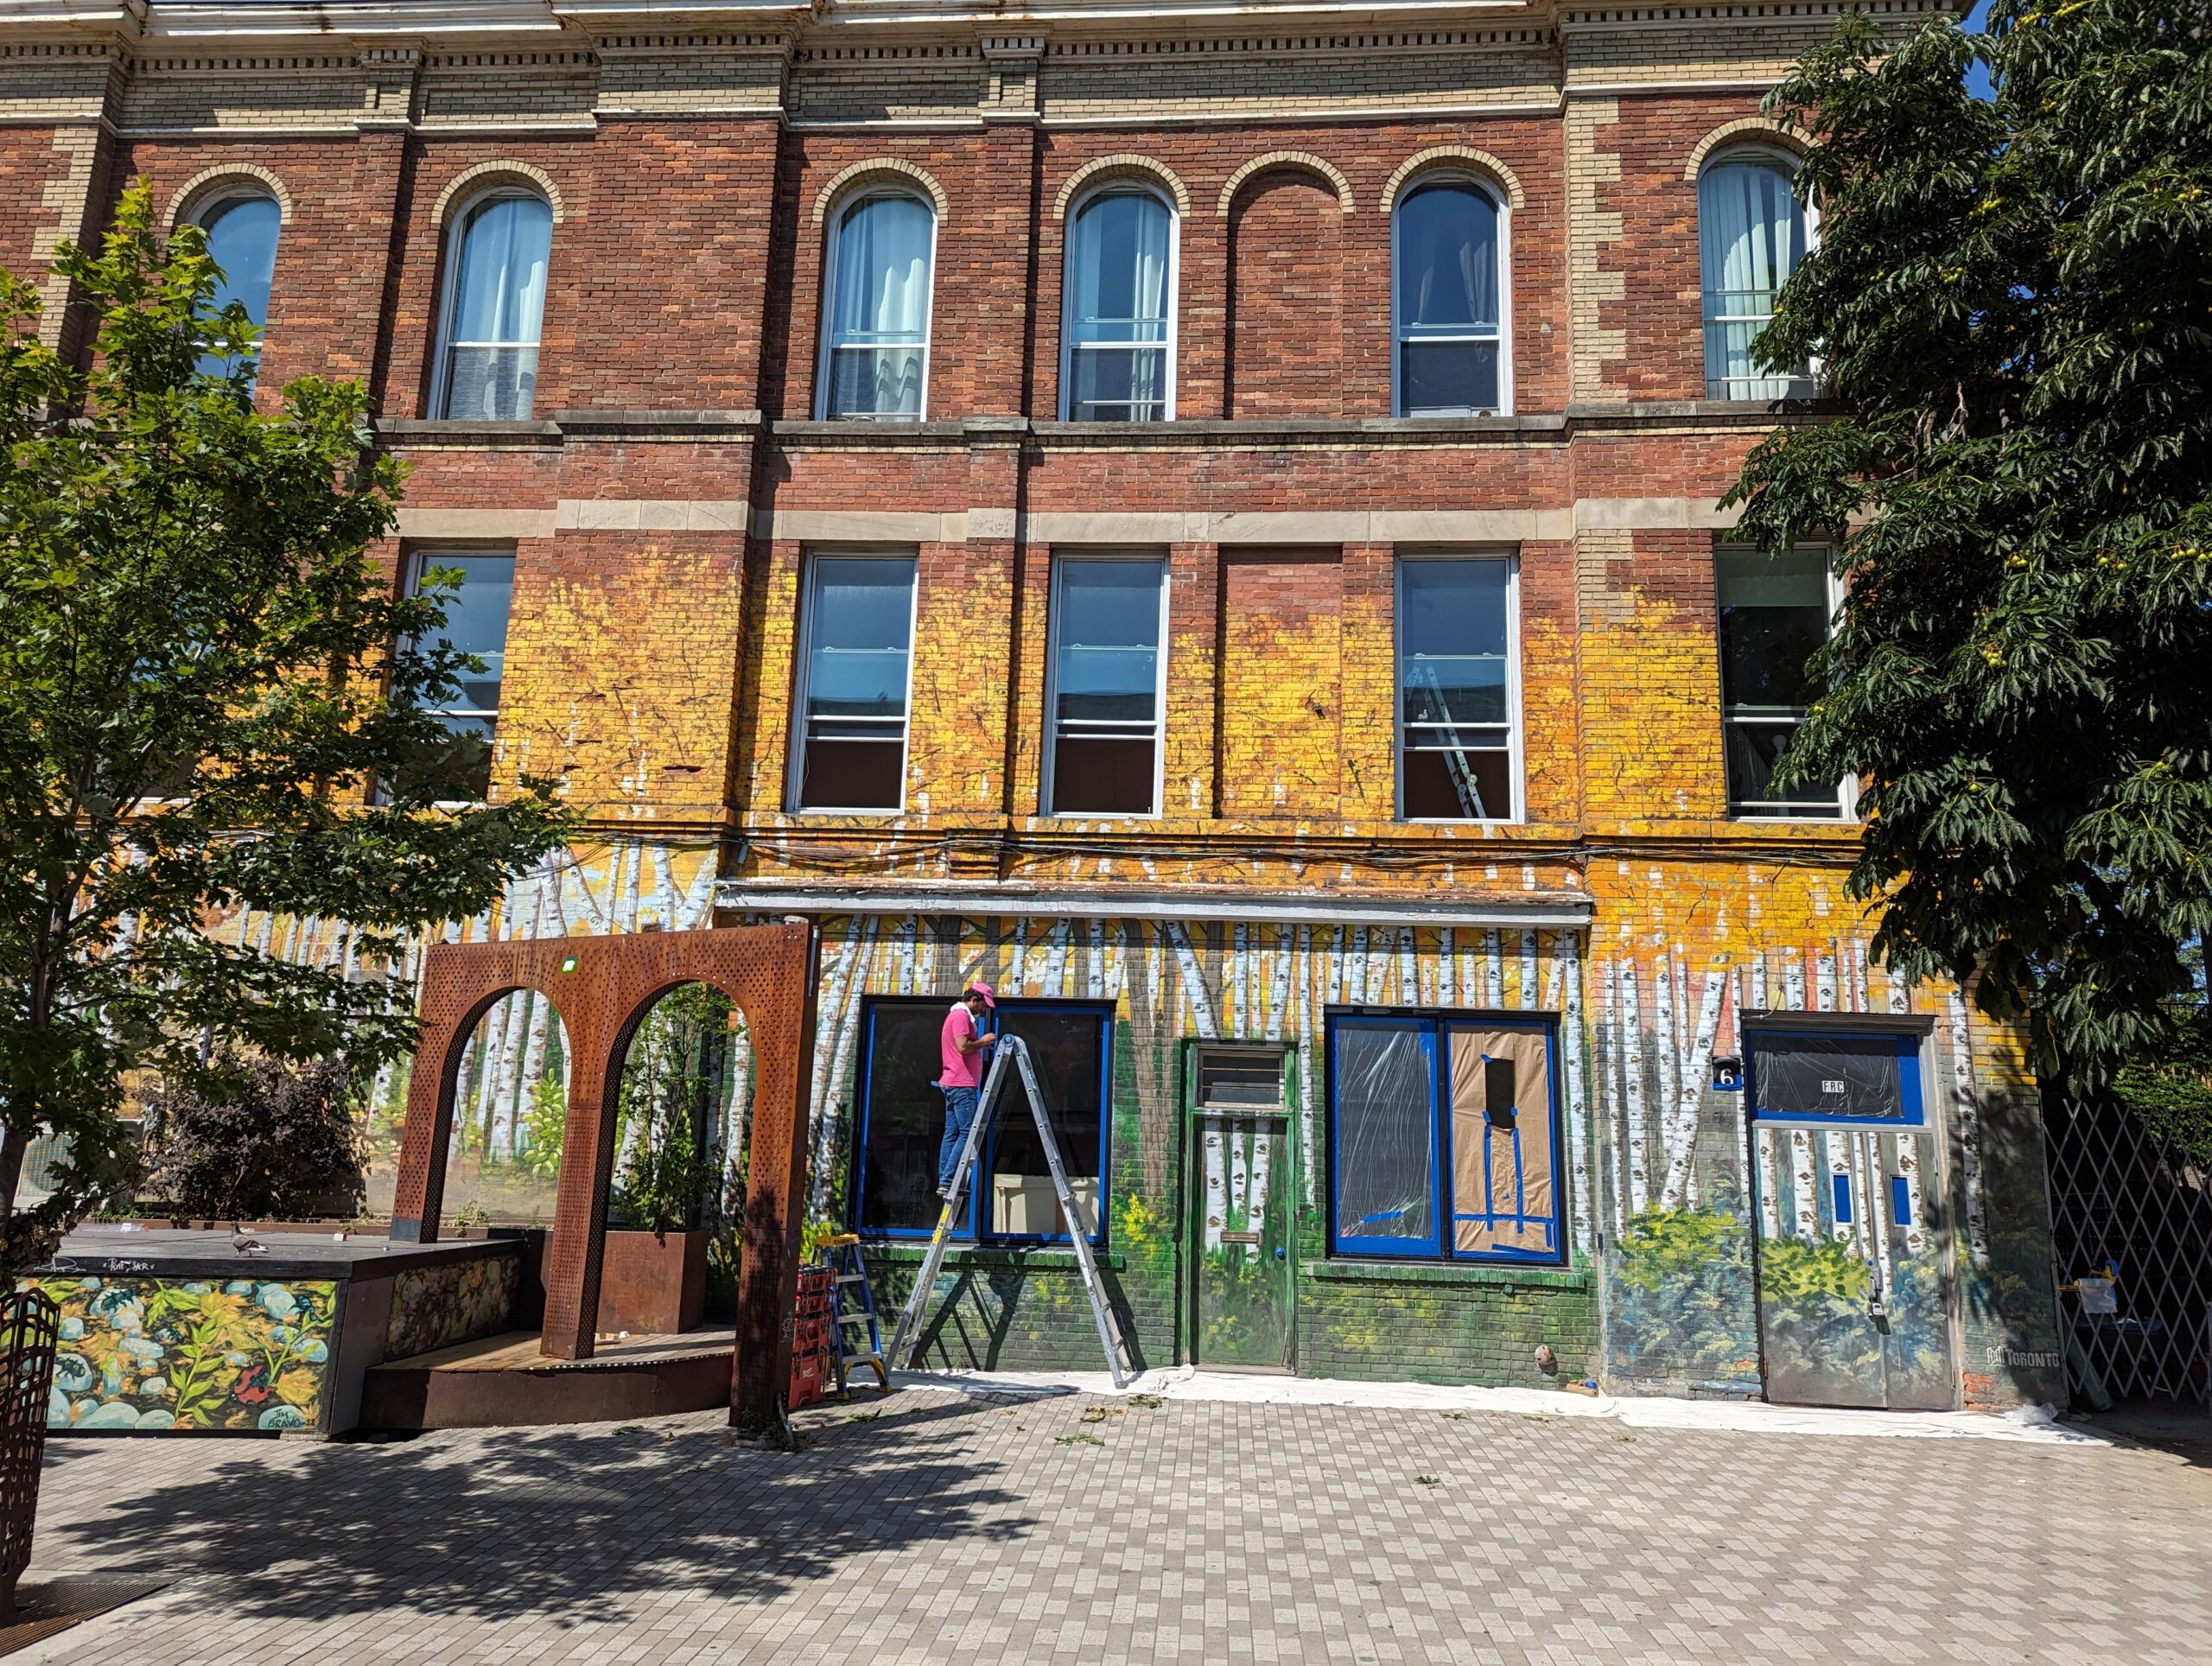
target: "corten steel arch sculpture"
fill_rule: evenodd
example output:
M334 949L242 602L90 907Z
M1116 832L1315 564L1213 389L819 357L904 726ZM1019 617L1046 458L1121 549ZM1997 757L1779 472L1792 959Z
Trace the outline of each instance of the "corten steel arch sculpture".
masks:
M421 1011L423 1028L410 1087L391 1237L401 1242L434 1241L441 1212L459 1059L476 1021L500 996L522 988L544 995L563 1021L569 1046L568 1109L555 1222L546 1259L543 1353L563 1359L588 1358L594 1351L615 1130L614 1095L620 1061L637 1027L658 997L683 983L702 982L728 995L743 1013L752 1037L755 1081L732 1388L732 1423L751 1430L776 1421L788 1377L810 1143L805 1059L814 1035L817 942L808 924L793 920L779 925L431 946L427 956Z

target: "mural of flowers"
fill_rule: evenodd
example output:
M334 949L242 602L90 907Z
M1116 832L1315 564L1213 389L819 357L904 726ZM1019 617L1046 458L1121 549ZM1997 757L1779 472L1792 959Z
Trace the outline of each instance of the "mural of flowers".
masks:
M520 1257L518 1254L404 1270L394 1280L385 1355L389 1360L407 1358L496 1333L508 1327L519 1280Z
M284 1430L313 1428L320 1421L328 1375L337 1286L330 1281L170 1281L148 1278L49 1277L33 1281L60 1306L63 1316L48 1415L49 1428L153 1431L169 1429Z

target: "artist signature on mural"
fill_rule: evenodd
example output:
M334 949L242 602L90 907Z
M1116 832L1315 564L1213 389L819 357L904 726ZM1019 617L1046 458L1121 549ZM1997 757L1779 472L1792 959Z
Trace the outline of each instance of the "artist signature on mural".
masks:
M90 1272L110 1275L147 1274L155 1271L155 1263L151 1261L125 1258L98 1258L86 1262L72 1258L57 1257L48 1263L48 1270L56 1273Z

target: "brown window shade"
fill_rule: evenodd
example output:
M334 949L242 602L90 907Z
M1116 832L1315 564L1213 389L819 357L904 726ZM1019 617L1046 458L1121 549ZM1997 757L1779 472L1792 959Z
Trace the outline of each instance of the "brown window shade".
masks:
M1494 1250L1556 1253L1554 1116L1545 1035L1540 1031L1454 1024L1448 1028L1452 1103L1454 1249L1463 1254Z

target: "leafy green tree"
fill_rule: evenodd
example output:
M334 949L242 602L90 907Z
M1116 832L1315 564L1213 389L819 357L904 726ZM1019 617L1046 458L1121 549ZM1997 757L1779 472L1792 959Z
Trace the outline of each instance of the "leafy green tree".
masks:
M64 245L55 264L98 321L90 369L63 361L38 341L36 293L23 281L0 279L0 1274L13 1275L50 1253L60 1233L129 1176L132 1153L118 1113L139 1071L207 1099L241 1090L238 1059L346 1057L364 1069L408 1047L416 1028L405 992L390 976L416 922L474 914L564 833L564 814L538 782L496 807L441 810L457 745L429 708L451 700L467 660L435 639L446 595L400 597L365 550L392 530L402 470L371 447L361 389L308 378L283 390L281 414L257 415L251 401L256 335L241 308L211 313L217 274L197 227L159 237L148 190L134 187L98 251ZM222 912L244 907L350 921L354 976L280 959L205 928ZM26 1150L42 1135L66 1148L42 1201L16 1207ZM203 351L227 361L227 375L200 372Z
M1849 594L1836 633L1813 667L1823 691L1784 763L1798 783L1859 778L1864 836L1853 887L1879 906L1876 950L1904 974L1970 979L1985 1012L2033 1019L2040 1066L2088 1087L2171 1032L2173 995L2191 987L2185 946L2212 921L2212 36L2199 0L1996 0L1986 35L1943 22L1891 44L1856 16L1771 95L1769 107L1809 136L1798 189L1820 212L1820 243L1787 283L1758 350L1771 366L1818 360L1842 416L1782 430L1756 449L1732 494L1743 533L1771 551L1837 537ZM1969 98L1961 74L1979 57L1994 78L1993 100Z

